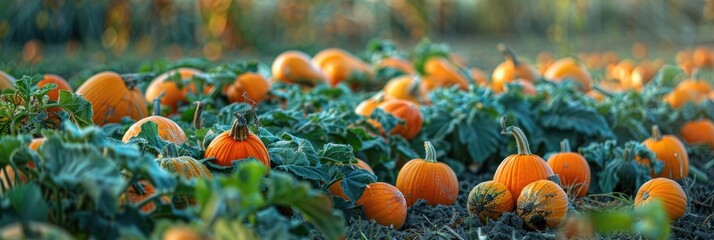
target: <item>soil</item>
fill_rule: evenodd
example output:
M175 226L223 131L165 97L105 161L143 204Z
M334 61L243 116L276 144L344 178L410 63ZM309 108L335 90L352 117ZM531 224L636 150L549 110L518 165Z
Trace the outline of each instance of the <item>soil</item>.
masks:
M454 205L448 206L441 205L435 206L427 206L424 201L420 201L408 209L407 219L403 227L397 230L379 225L372 221L367 221L358 208L344 214L350 216L347 220L347 239L551 239L562 238L556 228L543 231L535 231L527 230L522 219L515 213L506 213L497 220L483 225L476 216L470 216L466 210L466 202L469 191L478 183L492 179L492 170L487 173L477 174L463 174L460 178L460 194L458 200ZM689 199L687 214L672 223L672 239L714 239L714 180L706 184L694 183L690 181L680 181ZM606 235L595 234L596 239L639 239L643 237L627 233L611 233ZM714 168L702 169L704 161L693 161L692 164L705 171L710 179L714 179Z

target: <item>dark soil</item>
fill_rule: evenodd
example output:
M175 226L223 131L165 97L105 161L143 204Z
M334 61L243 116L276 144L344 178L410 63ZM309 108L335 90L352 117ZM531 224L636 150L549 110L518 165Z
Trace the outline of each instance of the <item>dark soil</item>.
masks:
M468 193L478 183L492 179L492 170L488 173L476 174L463 174L460 178L460 195L457 202L450 206L427 206L424 201L420 201L408 209L407 221L401 229L396 230L376 224L375 222L366 220L359 209L345 214L349 217L347 224L347 239L354 239L553 239L560 238L557 229L538 231L527 230L522 219L515 213L506 213L497 221L482 224L476 216L470 216L466 210L466 204ZM714 167L704 169L697 162L701 163L706 161L693 161L692 164L705 171L712 181L706 184L694 183L690 181L680 182L687 193L689 203L686 215L672 223L672 239L714 239L714 174ZM643 237L625 233L617 233L605 235L594 235L600 239L639 239Z

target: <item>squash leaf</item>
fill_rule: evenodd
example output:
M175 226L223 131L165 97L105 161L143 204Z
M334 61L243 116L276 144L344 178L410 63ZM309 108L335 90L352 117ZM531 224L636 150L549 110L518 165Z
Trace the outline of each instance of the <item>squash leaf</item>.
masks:
M92 118L93 114L91 103L85 99L80 95L64 90L60 90L58 102L62 107L69 115L69 119L77 125L83 127L89 126L93 124Z

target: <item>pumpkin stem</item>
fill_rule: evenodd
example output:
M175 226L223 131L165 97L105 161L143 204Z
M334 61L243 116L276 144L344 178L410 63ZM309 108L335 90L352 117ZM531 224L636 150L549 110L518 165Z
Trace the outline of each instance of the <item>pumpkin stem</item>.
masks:
M498 43L497 48L500 53L504 55L504 57L506 60L510 60L513 64L515 66L519 66L521 63L517 56L506 44L502 43Z
M532 154L530 150L529 145L527 138L524 133L519 127L515 126L510 126L506 127L507 116L503 115L500 120L502 129L501 134L505 135L509 134L513 135L516 141L519 155L530 155Z
M565 153L570 152L571 152L571 149L569 143L569 139L566 138L562 140L560 144L561 148L561 152Z
M136 87L137 84L143 81L155 78L157 73L151 72L147 73L137 73L121 74L120 76L124 81L128 89L132 89Z
M204 107L204 103L201 101L195 101L194 104L196 104L196 108L193 120L193 125L196 131L202 128L203 123L202 114Z
M248 138L250 132L248 128L247 120L246 120L245 116L235 111L234 116L236 119L233 124L231 129L230 136L232 136L234 140L239 141L243 141Z
M153 115L156 116L160 116L161 114L161 100L164 96L165 92L162 92L160 95L153 100Z
M425 141L424 143L426 155L424 159L425 161L434 163L437 162L436 157L436 152L434 147L430 141Z
M652 126L652 137L654 140L655 141L660 141L662 139L661 132L658 126L659 125L656 125Z
M421 79L419 76L414 76L412 81L408 88L409 95L419 99L419 89L421 85L422 80Z

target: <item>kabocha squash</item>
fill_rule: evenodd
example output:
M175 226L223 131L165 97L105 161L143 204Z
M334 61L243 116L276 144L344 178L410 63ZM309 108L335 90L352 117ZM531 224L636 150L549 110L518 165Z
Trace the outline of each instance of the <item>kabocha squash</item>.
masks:
M320 69L311 62L309 55L299 51L291 50L293 51L287 51L277 56L272 65L272 74L273 80L288 83L295 83L310 86L314 86L325 82L326 78Z
M138 181L138 183L128 187L126 192L124 194L120 199L120 202L123 204L129 203L136 204L142 203L146 199L151 197L156 193L154 186L149 182L145 180ZM140 211L146 213L150 213L154 211L156 207L155 202L149 202L140 207ZM162 196L159 200L165 203L169 203L170 201L169 197Z
M585 158L579 154L570 151L568 139L564 139L561 143L561 152L551 155L547 162L553 171L554 174L558 176L561 182L561 185L569 196L578 197L582 197L586 195L590 186L591 176L590 168Z
M504 44L500 43L497 47L506 60L501 63L493 70L491 80L492 81L491 85L494 92L499 93L505 91L506 84L514 81L517 79L522 79L533 82L539 78L539 74L533 66L520 60L515 53Z
M182 128L176 123L172 120L162 116L160 116L160 109L159 98L154 100L154 115L142 119L136 122L132 125L127 130L123 136L122 141L127 143L133 137L137 136L141 131L141 126L145 123L150 121L157 124L158 133L160 138L166 141L174 143L179 145L186 142L187 138Z
M540 157L531 153L527 138L521 129L515 126L510 126L506 127L506 116L501 117L502 134L509 134L513 135L516 141L518 150L518 154L513 154L505 158L500 164L494 174L494 181L505 185L512 195L512 199L517 199L521 194L522 189L527 185L535 181L547 179L554 174L548 164Z
M337 196L345 200L349 200L348 196L345 194L340 184L341 184L342 180L338 180L338 181L329 186L328 190L333 196ZM357 163L352 164L357 167L365 170L373 174L374 174L374 172L372 168L364 161L359 159L357 159Z
M399 124L390 131L390 134L400 135L404 137L405 139L410 140L417 136L421 130L423 121L421 113L418 106L416 106L409 101L398 99L394 99L381 102L378 107L387 113L391 114L397 118L403 120L405 124ZM381 126L376 127L381 129Z
M109 123L119 123L123 117L127 116L134 120L138 120L148 116L147 105L143 95L134 83L124 80L119 74L112 72L102 72L92 76L77 89L76 93L81 95L92 104L93 118L93 122L99 126Z
M447 164L436 161L436 151L430 141L425 141L425 147L426 155L424 159L413 159L406 163L399 171L396 182L396 186L404 195L408 206L412 206L418 199L425 199L428 205L435 205L439 204L446 205L451 205L457 200L459 191L459 183L456 174Z
M214 138L206 149L205 158L215 158L214 163L221 166L232 166L233 160L240 160L252 157L258 160L266 166L270 167L270 158L266 147L257 135L250 132L246 118L242 115L238 113L233 113L236 118L230 130L225 131Z
M655 178L644 183L639 189L634 201L634 208L641 208L655 201L660 201L670 220L673 221L685 215L687 204L687 197L682 187L676 182L670 179L664 178Z
M679 139L672 135L662 135L657 125L652 126L652 137L645 140L643 143L648 149L655 153L658 159L664 162L664 166L660 173L656 173L651 169L651 175L653 178L660 177L664 177L676 180L684 178L689 175L689 158L685 147Z
M541 230L547 228L553 228L558 227L567 214L568 210L568 199L566 194L562 188L554 182L549 180L538 180L527 185L523 190L517 201L516 212L524 221L529 228L535 230Z
M514 210L514 200L512 199L512 195L505 185L494 181L486 181L475 186L468 195L467 208L469 214L476 214L484 225L489 219L496 220L505 212L510 212Z
M549 65L548 69L545 72L543 77L546 79L557 82L561 82L567 79L572 79L579 83L579 87L582 91L586 92L590 90L592 79L589 72L585 68L579 64L572 58L563 58Z
M66 80L61 77L57 75L51 74L45 74L40 82L36 83L39 88L45 87L44 86L51 83L56 84L56 87L48 92L47 95L51 101L57 101L59 97L59 91L61 90L65 90L71 92L73 92L73 90L69 85Z
M420 94L421 80L419 76L413 75L404 75L399 77L394 78L388 81L384 88L384 96L386 100L393 99L400 99L409 101L415 104L420 104Z
M252 102L258 103L265 99L270 89L270 84L268 80L261 75L256 73L249 72L239 75L233 83L225 87L223 91L227 97L229 102L233 103L236 102ZM244 93L249 98L245 99Z
M680 130L680 135L685 142L692 144L707 144L710 148L714 149L714 122L708 119L699 119L701 120L696 120L685 123Z
M190 91L194 93L196 92L196 88L194 84L190 82L192 78L197 75L204 74L200 70L191 68L178 68L180 69L171 70L160 75L153 80L147 88L145 92L145 97L147 102L153 102L156 98L161 98L161 104L172 107L172 113L177 111L180 104L185 101L185 95ZM170 80L176 73L180 79L185 85L180 87L175 81ZM203 93L208 93L211 89L210 87L206 87Z
M6 89L14 89L14 84L16 80L14 77L8 74L3 71L0 71L0 91Z
M386 183L380 182L376 182L368 185L363 194L356 203L357 205L361 205L367 218L371 220L375 220L378 224L398 229L402 227L406 219L407 213L407 206L406 201L402 193L395 187Z

